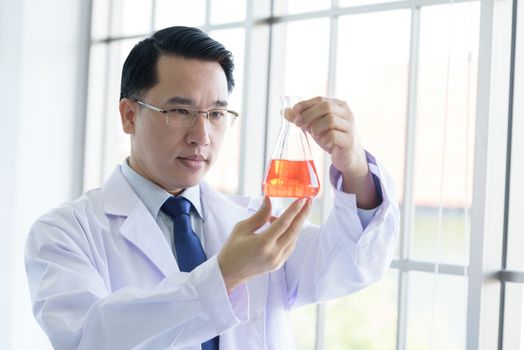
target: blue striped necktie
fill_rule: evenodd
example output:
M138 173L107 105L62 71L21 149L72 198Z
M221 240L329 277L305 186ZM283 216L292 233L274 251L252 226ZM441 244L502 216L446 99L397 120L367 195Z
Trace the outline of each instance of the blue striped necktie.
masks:
M192 229L189 215L191 207L191 203L186 199L182 197L172 197L166 200L161 209L173 219L174 233L174 243L179 269L184 272L189 272L202 263L207 260L207 258L199 239ZM209 340L202 344L202 350L219 350L219 336Z

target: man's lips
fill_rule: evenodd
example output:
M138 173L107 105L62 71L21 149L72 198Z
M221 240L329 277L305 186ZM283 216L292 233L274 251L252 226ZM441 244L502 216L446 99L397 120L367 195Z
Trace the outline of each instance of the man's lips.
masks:
M188 156L178 157L178 158L185 167L194 170L198 170L204 167L205 163L207 162L207 158L201 155L190 155Z
M201 155L195 154L197 155L191 155L178 157L181 159L193 161L207 161L207 158Z

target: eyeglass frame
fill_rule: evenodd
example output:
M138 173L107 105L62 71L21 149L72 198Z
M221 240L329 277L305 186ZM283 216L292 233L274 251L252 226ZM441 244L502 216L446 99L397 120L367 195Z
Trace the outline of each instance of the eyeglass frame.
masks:
M132 101L137 103L141 106L143 106L151 110L164 114L166 117L166 124L172 127L174 126L168 123L168 113L173 111L177 109L183 109L191 112L193 122L194 123L187 127L191 127L195 125L198 115L204 114L207 121L209 122L209 112L214 111L224 111L233 116L233 120L229 124L226 124L226 128L231 127L239 116L240 115L238 112L224 108L213 108L206 111L203 111L183 106L176 106L172 108L168 109L163 109L159 107L150 104L135 98L128 98Z

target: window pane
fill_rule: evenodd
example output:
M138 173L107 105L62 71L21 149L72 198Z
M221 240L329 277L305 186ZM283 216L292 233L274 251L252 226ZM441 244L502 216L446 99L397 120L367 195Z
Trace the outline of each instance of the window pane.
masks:
M414 196L416 206L412 256L419 260L437 260L441 262L464 264L468 261L469 235L469 209L471 205L473 164L476 71L477 72L479 9L479 3L468 3L426 7L421 10L420 52L418 78L415 153Z
M111 34L114 36L122 36L147 34L151 31L152 13L152 5L151 0L144 1L128 0L113 0L113 4L111 30Z
M92 39L98 39L106 37L109 35L108 22L109 11L109 7L111 4L111 2L104 0L93 0L92 5L92 12L91 35Z
M439 275L417 272L409 272L408 305L407 350L432 349L460 350L465 348L467 301L467 279L463 277Z
M413 257L417 260L427 260L460 264L465 264L466 260L469 255L469 240L468 242L471 215L469 209L459 208L443 208L441 214L436 206L417 206L415 209L415 215L413 245L414 250ZM439 226L441 231L440 243L438 243ZM441 244L437 251L437 245Z
M241 115L235 122L234 126L227 130L218 159L207 175L206 180L217 190L228 193L237 193L239 184L240 166L240 134L242 119ZM235 87L229 99L229 108L240 112L242 104L244 53L244 30L240 28L210 32L210 36L214 39L220 42L229 50L233 53L235 66L234 72L235 82Z
M210 19L213 24L219 23L234 22L241 21L245 20L246 12L246 0L230 0L226 3L222 1L216 0L211 0L211 12Z
M274 3L274 14L277 15L292 14L308 12L328 9L331 4L331 0L276 0Z
M334 302L328 303L326 329L326 349L359 349L364 350L387 349L395 349L396 345L397 299L398 271L390 270L384 279L359 292Z
M340 17L340 22L337 51L336 95L347 101L355 116L357 128L365 148L376 156L379 160L393 176L397 190L397 195L401 198L403 182L407 88L409 53L409 36L410 14L407 10L365 14ZM382 28L389 28L385 32Z
M329 21L326 19L314 19L281 24L274 26L274 32L275 40L273 50L273 60L279 65L279 70L283 75L274 83L283 86L282 95L307 96L326 95L328 66L329 38ZM310 43L315 43L313 49Z
M518 6L518 25L516 55L515 64L515 74L514 78L515 84L514 91L512 148L510 194L509 224L508 261L508 269L524 270L524 215L521 214L524 212L524 138L522 134L524 131L524 6Z
M122 131L118 107L119 99L121 70L126 57L131 49L140 39L135 39L114 41L109 44L101 44L92 46L90 67L88 113L86 143L86 154L84 188L88 189L100 185L111 173L117 164L121 164L129 154L129 136Z
M524 349L524 284L508 283L507 282L505 292L504 324L503 337L503 349L520 350Z
M205 8L206 4L205 0L196 0L188 1L183 3L171 0L156 0L155 19L155 30L173 26L202 26L205 22Z
M105 121L104 130L101 130L105 149L104 158L100 160L103 165L103 179L106 179L112 172L117 164L121 164L130 153L130 145L129 136L122 131L121 121L118 106L119 102L121 73L122 67L124 62L132 48L141 38L124 40L112 42L109 47L110 53L109 70L107 92L107 102L104 119Z
M104 43L91 46L90 55L88 99L86 127L86 142L84 174L84 191L99 186L102 181L101 177L102 169L101 159L103 150L103 136L104 124L107 120L104 118L105 112L105 102L108 97L105 90L107 67L106 62L108 45Z

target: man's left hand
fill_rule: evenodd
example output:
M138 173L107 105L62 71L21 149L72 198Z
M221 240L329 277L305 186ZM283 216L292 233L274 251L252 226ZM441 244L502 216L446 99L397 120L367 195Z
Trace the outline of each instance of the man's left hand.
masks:
M356 194L358 207L365 209L374 208L379 205L373 180L369 170L364 150L358 137L353 114L345 101L321 97L317 97L297 103L291 110L284 111L286 118L308 132L321 148L330 154L333 166L343 174L343 191Z

